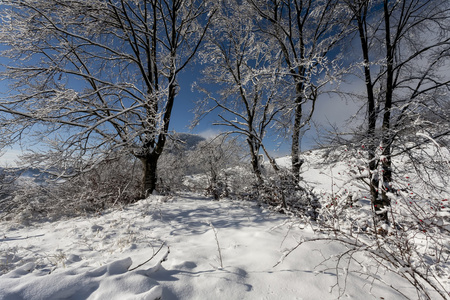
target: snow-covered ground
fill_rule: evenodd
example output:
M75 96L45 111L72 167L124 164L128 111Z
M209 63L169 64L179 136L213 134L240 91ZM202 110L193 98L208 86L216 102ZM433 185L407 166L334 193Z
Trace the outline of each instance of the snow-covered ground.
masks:
M280 264L274 267L285 249L295 246L299 239L312 237L313 233L308 227L298 226L292 227L286 217L270 212L250 203L227 201L215 201L190 195L169 199L159 196L154 196L119 211L114 211L94 217L40 224L30 227L7 224L1 224L3 235L1 241L2 269L12 271L0 277L0 299L156 299L162 295L163 299L337 299L338 288L331 290L338 276L344 276L343 270L334 270L333 259L321 265L322 261L344 249L338 243L313 243L302 246ZM367 295L374 299L398 299L397 295L390 290L350 274L344 297L351 299L361 299ZM163 243L163 247L152 260L133 271L128 271L151 258ZM392 283L400 280L386 273L385 280ZM223 268L221 265L217 242L220 246Z
M397 274L386 271L360 252L356 258L361 265L356 266L352 261L345 267L336 268L337 255L349 249L343 245L329 240L304 243L280 262L286 251L293 248L301 241L321 236L307 224L269 210L253 202L226 200L216 201L194 194L181 194L173 197L152 196L120 210L108 211L98 215L57 221L36 223L30 226L9 222L0 222L0 272L0 299L119 299L323 299L405 299L404 294L411 299L417 299L415 289ZM344 171L346 161L339 165L322 169L311 164L305 165L305 179L316 184L318 192L330 191L335 185L336 192L343 189L346 179L338 179ZM450 284L449 278L441 282L449 288ZM403 294L397 292L388 286L393 286ZM319 159L310 157L311 162Z

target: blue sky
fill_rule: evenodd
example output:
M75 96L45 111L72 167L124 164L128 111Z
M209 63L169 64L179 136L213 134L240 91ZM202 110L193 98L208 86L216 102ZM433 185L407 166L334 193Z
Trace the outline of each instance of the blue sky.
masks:
M217 118L217 114L213 113L203 119L198 126L191 131L188 127L194 116L193 110L195 107L195 101L199 100L202 95L197 92L191 90L192 82L200 80L200 69L192 67L188 67L185 71L181 73L179 81L181 89L175 103L171 123L171 129L180 132L187 132L201 135L205 137L209 137L218 133L227 128L211 125ZM356 113L358 105L352 102L347 102L336 95L329 95L325 94L321 95L316 105L316 111L313 120L323 126L327 127L329 122L340 126L344 126L349 117ZM289 154L290 148L290 141L269 133L265 141L265 144L275 156L283 156ZM302 150L308 150L315 146L315 139L317 135L316 129L312 126L306 133L302 142ZM356 85L363 86L363 83L354 78L351 86Z
M190 131L189 126L194 117L193 111L196 103L202 95L200 93L193 91L191 87L194 81L200 81L201 71L199 65L191 64L184 69L179 75L180 91L175 101L170 125L170 129L177 132L185 132L199 134L205 137L210 137L215 135L226 129L211 125L217 119L217 115L213 113L205 117L196 128ZM345 102L337 96L333 97L326 95L322 95L317 104L315 115L313 119L318 123L325 126L330 122L342 125L356 110L354 104ZM289 154L291 145L288 139L279 138L274 134L268 133L264 142L267 149L276 157ZM315 128L313 127L304 135L301 146L302 150L307 150L313 147L317 133ZM17 153L21 151L19 145L15 145L12 149L6 149L6 153L0 159L0 164L7 162L11 162ZM4 97L7 90L5 83L0 82L0 97ZM4 59L0 59L0 62L6 63ZM22 145L26 151L27 144Z
M179 75L180 92L177 96L173 110L170 126L170 130L178 132L186 132L201 135L206 138L214 136L228 128L211 125L217 118L217 112L214 112L202 119L198 126L191 130L189 127L194 117L194 113L195 103L203 96L199 93L192 89L192 84L196 81L201 81L201 68L194 62L182 71ZM357 105L353 103L346 103L337 96L322 95L317 102L315 114L313 118L314 121L326 127L329 122L342 126L349 117L356 112ZM284 156L289 154L291 145L289 141L269 132L264 142L266 147L274 157ZM27 149L28 145L24 144L20 145L15 145L11 148L4 149L4 155L0 157L0 165L12 164L18 154ZM303 138L301 148L305 150L311 149L315 144L317 132L313 125L306 133ZM7 97L8 90L7 83L0 81L0 97ZM362 86L362 82L355 82L354 84ZM0 62L7 63L6 59L1 59Z
M184 70L179 76L180 91L176 98L172 116L170 129L177 132L186 132L201 135L206 138L214 136L227 128L211 125L217 118L217 113L212 113L204 118L193 130L189 129L190 124L194 117L195 102L203 95L191 89L193 82L200 80L201 72L199 68L192 66ZM337 96L322 95L317 104L314 121L324 126L329 122L335 123L342 126L349 117L356 112L356 105L353 103L346 103ZM265 145L270 151L272 155L276 157L288 155L290 150L290 141L269 133L265 141ZM11 148L6 148L3 155L0 159L0 165L11 164L17 159L17 155L22 152L20 145L16 145ZM314 145L317 134L316 130L313 126L305 135L302 142L302 150L306 150L311 149ZM6 82L0 82L0 89L3 97L8 90ZM23 144L24 151L28 145Z

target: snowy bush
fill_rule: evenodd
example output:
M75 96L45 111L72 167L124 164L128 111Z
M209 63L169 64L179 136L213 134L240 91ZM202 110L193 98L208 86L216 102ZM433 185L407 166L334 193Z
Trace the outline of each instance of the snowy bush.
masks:
M159 172L157 187L158 194L169 194L178 191L183 191L189 188L185 184L184 180L186 176L198 173L197 170L197 166L193 164L190 158L190 153L195 152L199 144L205 140L203 137L193 134L179 133L175 133L170 135L166 146L158 162L158 174Z
M187 189L191 191L202 192L211 197L217 200L223 197L227 197L234 192L238 193L241 188L237 184L235 176L239 177L241 169L240 164L240 147L235 140L220 136L210 140L202 141L198 142L195 146L187 148L182 145L168 152L161 157L161 162L158 166L161 175L159 181L163 190L183 190Z
M345 274L353 272L372 281L384 284L400 292L396 287L380 279L380 275L386 272L394 272L406 280L417 290L417 299L435 299L439 297L448 300L450 290L445 282L450 277L450 209L448 200L450 192L446 183L450 180L450 173L440 166L448 163L448 154L441 155L448 150L428 148L418 149L415 155L422 154L424 160L413 160L407 156L400 156L393 160L395 170L391 186L393 191L387 193L391 203L387 210L388 222L380 222L369 192L368 181L370 177L363 149L340 148L340 157L331 165L329 178L331 188L321 194L321 205L318 209L319 214L316 222L308 222L318 233L317 238L302 241L295 247L290 249L285 255L289 254L305 242L328 241L338 241L347 247L346 251L336 254L336 269L343 270ZM336 287L341 295L345 293L347 275L337 278ZM373 262L367 265L367 256ZM334 151L330 156L339 155Z
M187 166L185 161L183 158L181 153L166 153L161 156L158 163L159 175L157 186L157 190L159 194L169 194L177 190L184 190L184 185L183 181L187 173Z
M10 197L0 202L2 218L13 220L26 225L33 220L44 217L54 219L63 216L72 216L81 214L97 212L116 205L122 205L134 202L141 197L139 186L140 180L135 173L140 166L136 161L130 160L126 157L121 157L103 162L90 170L73 177L58 181L50 176L45 183L35 181L33 177L26 177L16 180Z
M316 219L318 215L318 209L320 206L317 196L308 186L303 187L297 183L294 177L290 171L283 169L278 172L265 177L264 183L260 186L256 185L254 187L257 198L261 202L270 206L275 210L284 213L301 217Z
M0 175L0 211L3 216L7 215L13 210L16 205L10 200L13 198L14 184L15 180L17 177L14 172L10 172L6 169L2 169Z
M100 163L89 171L66 181L54 184L55 194L71 203L84 211L93 211L100 210L118 204L126 204L134 202L142 197L139 187L141 182L140 173L141 163L135 159L127 156L123 157L119 157Z

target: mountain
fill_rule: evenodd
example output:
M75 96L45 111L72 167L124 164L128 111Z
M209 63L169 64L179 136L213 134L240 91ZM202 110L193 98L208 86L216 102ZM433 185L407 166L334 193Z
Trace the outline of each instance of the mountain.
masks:
M199 135L186 133L175 133L171 135L170 135L168 139L168 141L164 150L167 153L172 153L175 151L183 151L192 150L201 142L206 140L205 138Z

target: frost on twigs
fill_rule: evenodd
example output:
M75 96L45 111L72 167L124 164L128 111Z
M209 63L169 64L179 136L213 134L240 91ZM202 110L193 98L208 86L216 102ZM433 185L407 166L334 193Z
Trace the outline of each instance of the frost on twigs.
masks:
M448 279L450 275L450 210L448 198L449 193L448 188L440 178L450 179L450 174L439 168L435 169L436 175L433 181L428 181L419 173L424 167L404 156L392 162L397 167L391 184L392 192L386 193L392 204L384 209L389 218L389 223L380 223L373 208L367 188L364 184L367 177L364 164L360 164L360 159L357 153L355 156L343 156L340 162L335 163L328 173L332 188L321 193L319 213L319 217L310 223L318 237L306 241L302 240L285 252L277 265L289 256L295 255L295 250L306 244L316 242L328 242L343 245L346 249L335 254L333 258L324 257L327 263L319 265L328 268L333 262L337 278L333 289L337 289L342 298L346 293L348 276L361 276L370 280L374 283L385 285L405 297L403 289L397 285L383 281L382 276L385 272L396 274L416 290L419 299L449 299ZM446 161L446 157L425 155L423 159L427 166L438 164L440 160ZM436 151L430 148L424 149L417 149L418 153ZM432 174L428 168L428 176Z
M213 231L217 247L219 263L220 263L220 269L222 269L224 268L223 264L223 260L221 248L219 242L217 229L213 226L212 222L209 222L209 225Z
M140 198L139 185L140 183L136 173L140 166L138 162L127 155L109 159L93 167L88 171L63 179L59 178L52 173L56 171L34 168L26 168L18 173L18 178L9 185L8 194L0 202L0 216L5 219L14 221L26 225L45 219L56 220L60 218L84 215L98 214L111 207L121 207L134 202Z
M261 202L268 205L274 210L289 215L314 220L318 217L318 210L321 204L318 200L316 193L310 187L305 184L304 187L295 182L294 178L288 170L284 169L275 174L269 174L262 185L256 185L255 188L256 198Z

